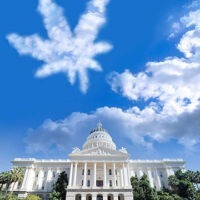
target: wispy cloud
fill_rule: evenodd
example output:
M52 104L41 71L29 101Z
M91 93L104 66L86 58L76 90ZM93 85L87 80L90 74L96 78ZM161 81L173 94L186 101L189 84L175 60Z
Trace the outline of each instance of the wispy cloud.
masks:
M100 29L106 22L105 11L109 0L91 0L88 5L86 12L82 15L78 24L73 33L63 13L63 9L54 3L53 0L39 0L39 5L38 10L43 18L44 24L48 34L49 39L43 39L36 34L31 36L23 37L14 33L7 36L10 43L17 49L20 54L29 55L36 59L44 62L43 66L37 70L36 77L42 78L59 73L63 73L67 75L70 82L73 85L78 75L79 78L81 91L85 93L87 91L89 82L87 72L89 69L97 71L101 71L102 69L99 63L95 59L96 55L107 52L112 48L111 45L105 42L96 42L97 37Z

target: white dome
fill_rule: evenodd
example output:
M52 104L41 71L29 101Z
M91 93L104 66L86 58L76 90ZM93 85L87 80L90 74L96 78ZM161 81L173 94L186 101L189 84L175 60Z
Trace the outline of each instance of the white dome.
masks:
M83 148L84 150L89 149L96 147L104 147L110 149L116 150L116 146L108 132L104 129L103 128L101 123L99 122L96 128L90 132L90 134L87 139L83 146Z

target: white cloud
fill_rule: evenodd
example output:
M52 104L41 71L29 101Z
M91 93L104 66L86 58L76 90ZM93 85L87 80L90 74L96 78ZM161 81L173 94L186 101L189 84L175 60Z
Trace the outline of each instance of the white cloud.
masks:
M47 153L54 147L60 150L66 151L67 147L73 137L74 145L77 145L77 141L80 141L80 137L85 140L91 129L94 128L98 120L101 119L105 128L114 136L119 140L123 138L127 138L134 144L133 149L138 145L140 145L149 150L152 149L155 141L160 143L170 141L168 140L174 139L188 148L193 148L200 140L199 132L200 128L199 117L200 119L200 108L191 113L186 112L181 115L177 115L173 117L156 113L152 105L140 111L136 106L127 110L122 110L121 108L111 107L102 107L91 113L73 113L65 119L58 121L46 120L42 125L35 129L30 129L26 141L27 149L29 153L36 153L40 152Z
M114 91L133 101L143 102L145 108L143 110L139 110L138 114L144 121L138 127L144 126L148 129L151 137L156 140L169 139L173 138L178 139L178 141L186 146L191 147L200 142L200 125L199 121L200 117L200 9L192 11L180 19L180 22L184 24L185 27L189 29L182 37L177 47L185 55L181 57L169 57L159 62L148 62L147 65L146 71L137 74L133 74L128 70L122 73L113 72L108 79L112 89ZM150 119L150 123L146 122Z
M106 21L105 14L106 6L109 0L91 0L87 7L87 11L82 15L78 24L73 33L70 29L69 25L66 20L63 13L63 9L54 3L53 0L39 0L39 5L38 10L43 17L44 24L48 34L49 40L42 39L36 34L31 36L23 37L14 33L7 36L9 41L18 51L21 54L29 55L36 59L44 62L44 64L36 73L36 77L46 77L58 73L65 73L68 77L71 84L74 84L77 74L80 81L80 90L85 93L87 91L89 82L87 72L89 68L96 71L101 71L102 69L98 62L94 58L97 54L108 52L112 48L111 45L105 42L99 42L95 43L99 31Z
M108 130L113 134L121 138L125 137L130 139L131 143L142 145L147 148L152 148L155 141L160 143L169 141L173 139L186 147L191 149L200 143L200 125L199 121L200 117L200 53L199 45L200 31L199 33L200 10L193 11L181 18L180 22L190 29L182 37L177 47L183 53L183 57L169 57L159 62L148 62L146 70L135 75L128 70L122 73L113 72L108 79L113 91L122 95L132 101L142 105L141 108L133 106L125 110L115 107L105 107L99 108L91 113L73 113L61 122L51 122L60 128L50 130L51 125L44 126L46 123L31 131L27 139L28 150L35 152L48 149L50 145L55 145L60 148L63 144L66 138L73 136L78 138L82 132L88 132L96 123L100 118ZM61 139L57 138L61 133ZM48 141L42 138L47 138L48 133Z

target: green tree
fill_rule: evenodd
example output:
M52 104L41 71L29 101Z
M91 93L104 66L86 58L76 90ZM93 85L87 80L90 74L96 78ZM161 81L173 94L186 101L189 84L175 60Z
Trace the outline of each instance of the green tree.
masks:
M65 171L61 173L58 178L56 182L53 186L53 189L49 196L49 200L65 200L66 198L66 191L68 184L68 177Z
M200 191L199 189L195 195L195 200L200 200Z
M12 177L10 171L8 171L4 172L4 173L3 177L4 175L4 179L6 186L6 193L7 193L10 186L12 182Z
M17 196L10 193L9 193L5 195L1 194L0 195L0 200L18 200Z
M191 171L185 172L185 173L180 170L176 172L174 176L170 176L169 179L169 185L171 186L171 190L173 193L178 195L183 198L190 200L194 200L196 192L194 185L194 182L191 181L194 181L194 173L190 172Z
M174 198L170 193L162 191L160 191L156 194L158 194L158 199L161 200L174 200Z
M0 193L2 190L2 188L5 183L5 181L4 172L0 173Z
M178 179L176 176L169 176L168 181L168 183L172 190L176 193L177 193L178 189L179 180Z
M32 195L30 194L24 199L27 200L42 200L42 198L36 195Z
M187 171L186 174L189 181L190 179L190 183L191 182L195 185L198 190L199 190L200 178L200 172L199 171L195 172L191 171Z
M5 171L7 172L2 172L0 175L0 181L1 187L0 185L0 190L2 190L3 185L7 184L6 185L6 191L7 189L11 183L11 177L10 172Z
M12 193L15 187L15 185L18 181L19 185L23 180L24 176L24 170L22 168L16 167L18 168L13 168L10 173L11 173L11 179L12 183L14 183L12 188L11 191Z
M132 177L131 179L131 183L133 190L133 192L134 200L158 200L157 192L152 188L151 189L150 184L147 178L147 175L144 175L140 178L142 179L138 179L137 177Z

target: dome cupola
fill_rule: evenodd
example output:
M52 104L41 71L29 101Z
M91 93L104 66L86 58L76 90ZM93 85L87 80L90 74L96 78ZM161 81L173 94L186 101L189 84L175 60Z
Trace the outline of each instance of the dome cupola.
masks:
M97 125L97 127L90 132L90 134L87 139L83 146L83 150L90 149L97 147L102 147L110 149L116 150L116 146L112 139L112 138L109 134L102 126L101 122L100 121Z

